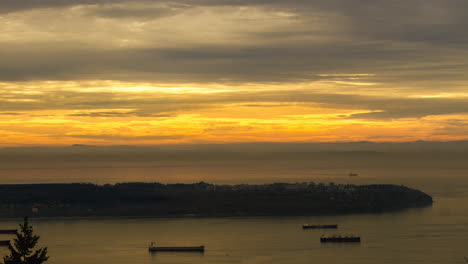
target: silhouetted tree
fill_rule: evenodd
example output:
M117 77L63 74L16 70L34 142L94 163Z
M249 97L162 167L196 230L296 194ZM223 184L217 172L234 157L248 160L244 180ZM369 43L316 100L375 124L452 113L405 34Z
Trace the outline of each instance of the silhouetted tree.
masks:
M20 230L17 232L16 237L13 241L13 243L10 242L9 246L10 254L3 258L4 264L39 264L43 263L48 260L47 251L47 247L34 250L34 246L35 247L39 239L39 235L34 235L32 226L28 224L28 219L26 216L24 219L24 223L20 225Z

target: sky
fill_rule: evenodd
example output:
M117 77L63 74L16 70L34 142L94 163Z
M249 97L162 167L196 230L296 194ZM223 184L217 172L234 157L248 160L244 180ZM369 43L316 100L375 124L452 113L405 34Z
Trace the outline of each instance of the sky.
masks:
M468 140L468 10L468 1L464 0L231 0L186 0L162 1L152 0L2 0L0 8L0 147L23 146L56 146L78 144L101 145L142 145L264 142L347 142L362 141L385 142Z

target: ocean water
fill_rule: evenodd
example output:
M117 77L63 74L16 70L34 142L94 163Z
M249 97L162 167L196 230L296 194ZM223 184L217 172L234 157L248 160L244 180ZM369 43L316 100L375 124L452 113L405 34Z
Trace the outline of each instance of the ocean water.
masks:
M0 163L0 183L77 182L91 182L100 183L128 181L193 182L201 180L216 183L257 183L281 181L285 182L308 181L362 184L373 183L402 184L422 190L433 196L435 202L432 207L412 209L391 213L309 217L263 217L217 218L55 218L32 219L34 230L41 236L40 244L49 247L50 264L153 263L163 264L180 263L321 263L357 263L362 264L389 263L465 263L463 257L468 255L468 166L463 160L435 159L431 161L396 159L376 159L364 158L336 162L333 158L327 159L275 162L261 161L245 164L241 162L214 162L133 163L81 164L68 164L57 166L46 164L20 166ZM160 246L205 245L205 253L149 253L147 248L150 241L156 241ZM361 236L363 242L356 244L321 244L319 239L322 234L353 234ZM339 224L339 230L304 230L300 227L305 223L316 224ZM16 227L22 219L0 219L0 229ZM350 171L359 172L359 177L346 177ZM5 248L0 248L0 257L8 252ZM8 235L1 235L0 240L8 239Z
M449 183L432 180L424 183L426 191L433 194L435 201L432 207L412 209L394 213L309 217L253 217L231 218L181 218L177 219L157 218L94 218L32 219L34 230L41 235L40 244L48 246L51 264L66 263L70 264L119 263L309 263L313 262L336 263L464 263L463 257L468 255L467 240L468 234L468 182ZM151 253L146 250L150 241L156 241L160 246L193 245L204 245L207 250L203 253ZM362 242L358 244L320 244L319 239L322 234L353 234L361 236ZM339 230L304 230L300 227L305 223L338 224ZM0 228L13 228L22 220L18 219L2 219L0 223ZM7 249L1 248L0 255L7 254ZM8 235L2 235L2 239L7 239Z

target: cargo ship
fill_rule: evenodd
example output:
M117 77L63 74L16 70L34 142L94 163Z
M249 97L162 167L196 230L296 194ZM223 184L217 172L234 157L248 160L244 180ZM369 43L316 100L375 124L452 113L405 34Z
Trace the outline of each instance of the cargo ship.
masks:
M0 234L15 234L17 233L17 229L7 229L3 230L0 230Z
M304 229L337 229L338 227L338 225L337 224L327 225L315 225L305 224L301 227Z
M356 236L343 236L339 235L341 236L335 236L327 237L323 236L320 238L320 242L322 243L326 243L330 242L333 243L352 242L361 242L361 241L360 237Z
M183 246L169 247L165 247L155 246L157 245L153 242L152 241L148 249L148 250L152 252L204 252L204 246Z

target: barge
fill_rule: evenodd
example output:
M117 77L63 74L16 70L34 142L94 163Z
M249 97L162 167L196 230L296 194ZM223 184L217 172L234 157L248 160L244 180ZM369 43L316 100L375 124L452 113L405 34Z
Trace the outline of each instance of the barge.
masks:
M17 229L6 229L4 230L0 230L0 234L17 234Z
M340 243L355 242L360 243L361 241L360 237L356 236L335 236L327 237L323 236L320 238L320 242L323 243Z
M304 229L337 229L338 227L338 225L337 224L327 225L315 225L305 224L301 227Z
M157 245L153 242L152 242L149 247L148 250L152 252L204 252L204 246L183 246L169 247L165 247L155 246Z

